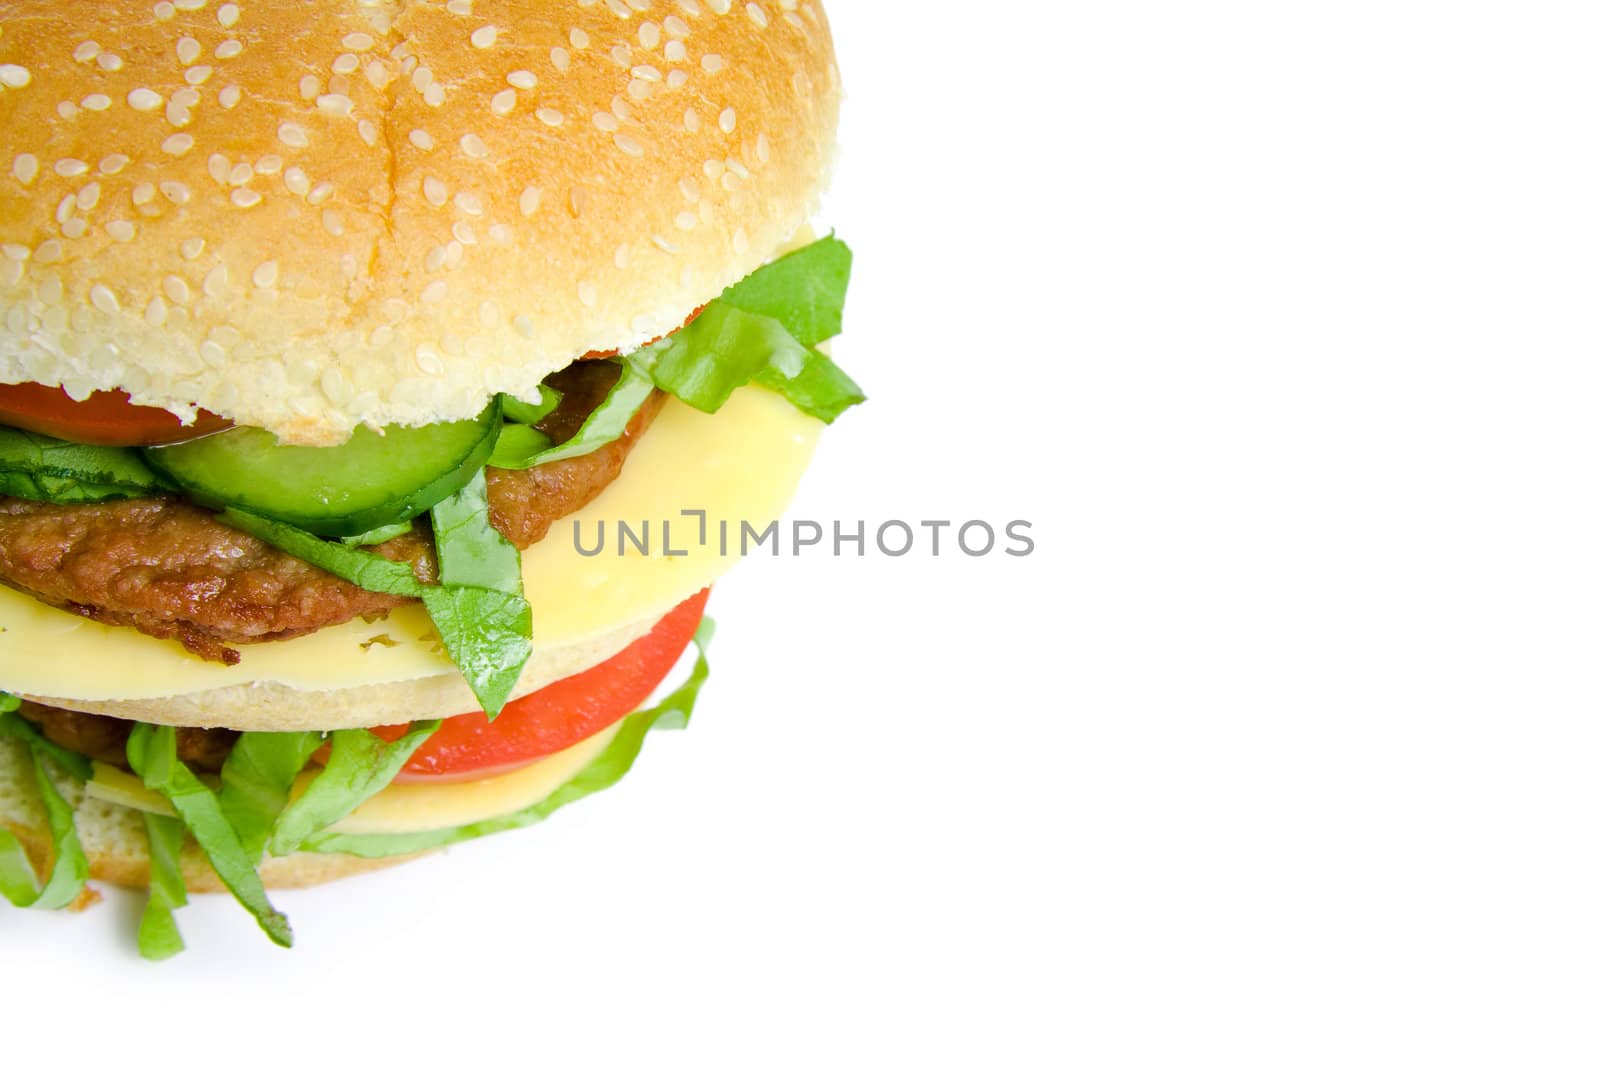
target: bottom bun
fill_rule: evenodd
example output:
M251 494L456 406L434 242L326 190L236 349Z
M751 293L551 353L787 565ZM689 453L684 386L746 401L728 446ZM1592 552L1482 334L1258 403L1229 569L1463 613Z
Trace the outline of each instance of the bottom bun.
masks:
M64 799L73 806L79 838L90 863L90 878L130 888L148 887L150 862L143 819L137 811L86 796L83 785L68 776L51 774ZM0 825L10 830L20 842L37 871L46 871L51 860L51 842L44 811L37 796L30 763L17 740L0 739ZM298 852L289 856L268 858L257 868L267 889L304 888L402 863L427 853L370 860L350 855ZM181 869L188 889L197 892L222 892L226 890L193 839L187 839L181 857Z

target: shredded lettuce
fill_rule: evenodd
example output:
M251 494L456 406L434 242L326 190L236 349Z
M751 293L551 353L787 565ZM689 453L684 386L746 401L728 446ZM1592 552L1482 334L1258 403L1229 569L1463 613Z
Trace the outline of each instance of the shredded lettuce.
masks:
M17 908L60 909L74 902L82 893L89 874L89 862L77 834L72 808L61 794L46 768L47 760L72 777L84 782L90 775L89 761L45 740L18 716L0 713L0 737L19 741L33 769L35 784L45 812L52 843L53 859L42 885L21 844L11 832L0 827L0 895ZM13 711L21 703L7 694L5 711Z
M280 816L288 805L295 780L312 755L325 741L320 731L278 733L246 732L239 737L221 769L220 806L229 823L233 826L246 855L257 861L261 858Z
M221 513L220 519L345 580L369 590L422 600L450 657L490 716L499 713L530 651L531 611L522 596L499 589L464 585L426 585L416 578L410 567L346 545L330 542L295 527L230 508ZM459 546L487 540L486 530L500 536L488 523L486 497L480 507L474 495L472 509L446 502L444 506L449 519L443 537L438 537L441 559L455 551L448 544L453 538Z
M540 385L540 399L536 402L529 402L502 393L500 398L503 416L510 423L532 426L551 414L560 404L563 398L563 394L549 385Z
M74 504L145 497L174 493L176 487L145 465L132 449L76 444L14 428L0 426L0 494L51 503Z
M343 544L357 547L383 544L412 530L412 522L407 521L378 527L360 534L342 537L338 540Z
M513 432L509 438L503 433L489 465L509 469L522 469L588 454L604 445L621 437L629 423L654 389L651 379L624 363L623 373L602 402L588 417L575 435L559 446L553 446L547 436L529 427L506 427ZM519 429L532 432L517 434Z
M305 793L283 810L272 833L270 847L272 855L283 856L295 851L307 837L320 832L351 813L369 798L389 785L418 747L439 728L439 720L414 723L403 737L387 744L366 730L346 730L333 733L328 764L312 781Z
M719 301L746 312L774 319L799 343L810 348L841 333L842 316L852 265L852 253L845 243L829 235L780 258L725 290Z
M247 854L215 795L177 756L175 728L138 723L127 741L126 753L130 766L143 778L145 786L167 798L210 862L221 881L253 916L270 939L283 947L291 947L293 938L287 918L270 904L256 868L256 860Z
M153 961L165 960L182 952L185 946L174 915L175 910L187 905L187 891L181 870L180 859L186 831L180 819L146 813L142 815L149 849L149 890L137 937L140 956Z
M714 622L704 617L694 638L698 656L688 680L652 708L630 714L601 754L546 799L522 811L470 825L411 834L357 835L326 832L309 837L301 846L302 850L325 853L343 853L369 858L393 857L429 850L540 822L567 804L611 787L629 771L641 750L646 736L652 729L681 729L688 724L699 692L710 673L706 652L714 632Z

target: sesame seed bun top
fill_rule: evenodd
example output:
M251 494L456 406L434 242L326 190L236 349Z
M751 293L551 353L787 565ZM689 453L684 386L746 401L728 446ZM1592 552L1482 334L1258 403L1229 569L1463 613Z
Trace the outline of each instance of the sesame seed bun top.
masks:
M540 379L590 349L629 349L678 325L694 308L771 257L814 208L831 152L840 89L826 19L817 0L342 0L96 0L0 0L0 381L61 384L74 396L121 387L138 402L187 414L198 406L302 444L338 443L355 425L418 424L473 416L496 391L529 396Z

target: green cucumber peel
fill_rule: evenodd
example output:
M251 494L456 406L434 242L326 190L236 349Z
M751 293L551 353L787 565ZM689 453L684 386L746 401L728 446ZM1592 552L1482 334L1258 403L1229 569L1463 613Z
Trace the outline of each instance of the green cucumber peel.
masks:
M68 906L80 897L89 877L89 863L76 830L72 805L63 797L46 765L53 761L62 772L81 781L89 776L89 761L48 742L17 715L0 715L0 736L20 742L31 767L51 838L53 859L49 870L41 879L35 871L23 846L11 832L0 827L0 895L16 907L54 910Z
M283 856L297 850L305 839L327 829L391 783L419 746L439 728L439 720L413 723L405 735L393 742L385 742L364 729L334 731L327 765L311 782L306 791L283 810L272 833L269 849L274 856Z
M135 450L73 443L10 427L0 427L0 495L58 504L77 504L165 495L176 492L175 485L146 465Z
M177 756L175 728L137 723L128 740L126 752L130 766L142 778L146 787L166 798L207 857L220 880L257 921L263 931L276 944L290 948L294 938L286 916L272 907L256 868L256 860L247 854L215 795Z
M180 859L186 831L180 819L144 812L142 816L147 839L150 861L150 881L147 899L138 929L137 942L140 955L147 960L161 961L181 953L185 946L173 912L187 904L187 891L181 869Z
M699 655L688 680L653 707L628 715L604 750L574 777L542 801L522 811L465 826L410 834L370 835L323 833L308 838L301 846L305 851L348 854L369 858L393 857L439 848L540 822L570 803L611 787L623 778L636 761L647 735L655 729L681 729L688 724L701 689L709 675L707 649L714 633L714 622L704 617L693 639Z

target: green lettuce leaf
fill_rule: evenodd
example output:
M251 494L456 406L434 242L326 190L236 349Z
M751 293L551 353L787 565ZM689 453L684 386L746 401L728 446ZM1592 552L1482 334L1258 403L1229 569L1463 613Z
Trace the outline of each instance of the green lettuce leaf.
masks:
M363 533L339 538L341 544L356 547L378 545L384 543L411 531L413 524L409 521L374 528Z
M215 794L177 758L175 728L138 723L128 739L126 751L129 764L143 778L145 786L167 798L210 862L222 882L252 915L271 940L284 947L292 946L292 933L287 918L270 904L256 868L256 860L246 853Z
M521 595L470 586L426 585L418 580L408 566L341 544L329 542L297 528L234 509L226 509L219 518L307 562L366 589L422 600L447 652L489 715L497 714L507 699L530 649L531 611ZM447 528L464 537L463 529L453 525ZM489 530L486 511L481 517L481 525ZM441 541L441 558L451 550Z
M184 943L173 912L187 904L187 892L180 865L180 858L186 832L181 820L145 812L143 816L150 856L150 882L147 900L138 931L138 946L141 957L154 961L165 960L183 951Z
M245 854L258 862L261 857L274 827L290 800L292 785L312 755L325 741L320 731L282 733L246 732L239 737L221 769L220 807L235 831Z
M611 787L631 769L651 729L680 729L688 724L697 697L710 672L706 652L714 632L714 623L705 617L694 638L699 657L687 681L652 708L630 714L601 754L549 797L523 811L465 826L411 834L367 835L324 833L310 837L300 846L306 851L350 854L370 858L398 856L433 849L540 822L569 803Z
M486 466L504 469L524 469L533 465L539 454L553 447L553 441L548 435L532 426L515 423L505 423Z
M0 494L45 502L68 504L146 497L175 492L175 487L144 464L134 450L72 443L18 429L0 426Z
M788 254L758 270L724 291L719 300L743 311L776 320L800 344L811 348L841 333L843 309L852 267L852 253L846 244L831 235Z
M558 446L552 445L548 436L530 427L507 426L489 465L506 469L522 469L588 454L621 437L629 423L654 390L651 379L625 363L622 374L599 406L590 414L574 436Z
M548 385L540 385L540 401L533 403L518 399L507 394L501 394L502 414L508 422L532 426L551 414L560 404L564 395Z
M312 781L306 792L288 806L277 821L270 843L271 854L281 856L295 851L307 837L320 832L351 813L365 801L390 784L419 746L439 728L439 720L414 723L402 738L388 744L366 730L346 730L333 733L328 764Z
M52 840L53 860L42 886L20 842L7 830L0 828L0 895L17 908L60 909L74 902L81 894L88 878L89 862L77 834L72 808L61 794L46 769L46 759L56 763L61 770L82 781L89 777L89 761L48 742L17 715L0 715L0 736L20 742L31 764Z
M719 410L735 389L754 382L781 394L799 409L828 423L865 397L864 391L815 346L840 332L852 254L843 243L829 236L763 267L727 290L683 329L628 356L629 363L658 387L708 414Z

